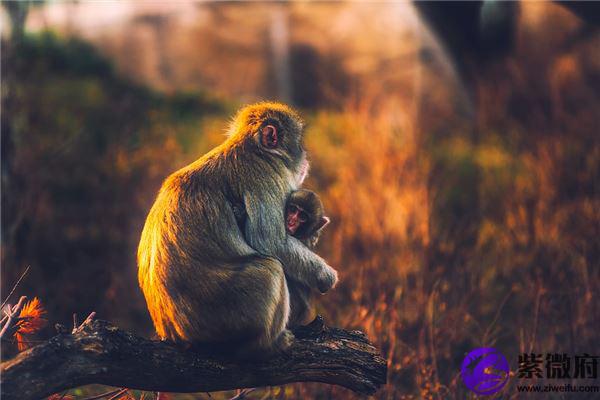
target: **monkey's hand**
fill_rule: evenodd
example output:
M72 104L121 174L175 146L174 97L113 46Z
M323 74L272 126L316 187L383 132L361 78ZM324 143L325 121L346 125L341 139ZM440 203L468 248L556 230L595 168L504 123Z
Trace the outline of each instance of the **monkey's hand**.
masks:
M325 293L335 286L338 281L338 275L337 271L328 265L326 265L326 268L322 268L317 278L317 288L321 293Z
M337 271L327 264L325 260L313 252L294 237L287 237L287 250L277 255L282 261L286 274L309 287L314 288L324 293L334 287L338 280Z

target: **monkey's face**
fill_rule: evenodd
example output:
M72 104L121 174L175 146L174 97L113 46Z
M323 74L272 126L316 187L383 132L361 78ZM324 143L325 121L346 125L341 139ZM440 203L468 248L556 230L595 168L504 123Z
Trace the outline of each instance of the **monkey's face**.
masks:
M305 210L301 207L293 203L288 205L286 212L286 226L287 232L291 235L299 234L305 229L299 229L307 224L309 217Z
M299 186L307 175L308 169L308 164L303 144L304 127L301 119L293 110L283 104L273 103L261 103L249 106L241 110L235 120L235 126L236 135L257 151L262 159L275 162L271 165L283 164L293 177L295 187Z

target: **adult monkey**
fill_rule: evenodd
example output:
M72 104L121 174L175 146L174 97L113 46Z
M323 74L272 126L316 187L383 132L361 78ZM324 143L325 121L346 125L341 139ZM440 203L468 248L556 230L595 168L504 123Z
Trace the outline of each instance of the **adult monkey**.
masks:
M191 343L203 343L232 349L241 356L285 348L292 336L286 328L289 317L289 296L285 274L306 286L326 293L337 281L337 272L297 239L286 234L284 215L286 199L303 181L309 167L302 144L303 126L300 117L287 106L275 103L261 103L241 109L233 121L226 141L196 161L169 176L165 181L147 218L138 249L138 278L157 332L161 338ZM232 204L243 204L247 215L243 234L239 229L233 210Z

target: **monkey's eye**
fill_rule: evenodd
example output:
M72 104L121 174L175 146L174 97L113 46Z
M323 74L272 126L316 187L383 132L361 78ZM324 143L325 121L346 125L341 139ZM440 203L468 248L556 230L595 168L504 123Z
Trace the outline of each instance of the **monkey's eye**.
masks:
M299 218L300 222L304 223L305 222L308 220L308 216L304 211L300 211L299 216Z
M262 145L268 148L273 148L277 147L279 139L277 129L274 125L267 125L262 128L261 135L261 141Z
M296 213L300 210L299 209L296 205L292 204L288 206L288 212L291 213Z

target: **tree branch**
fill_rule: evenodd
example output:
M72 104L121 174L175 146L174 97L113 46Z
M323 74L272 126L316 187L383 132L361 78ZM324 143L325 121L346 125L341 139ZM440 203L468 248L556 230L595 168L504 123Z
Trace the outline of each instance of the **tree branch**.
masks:
M273 386L296 382L318 382L339 385L363 394L373 394L386 380L386 361L361 332L325 327L320 316L308 326L295 330L296 340L287 353L264 361L236 362L194 350L184 350L166 342L148 340L122 330L105 321L91 321L73 334L61 333L44 343L21 353L13 359L0 364L2 396L4 400L21 399L38 399L67 389L89 384L99 384L143 390L167 392L205 392L264 386Z

